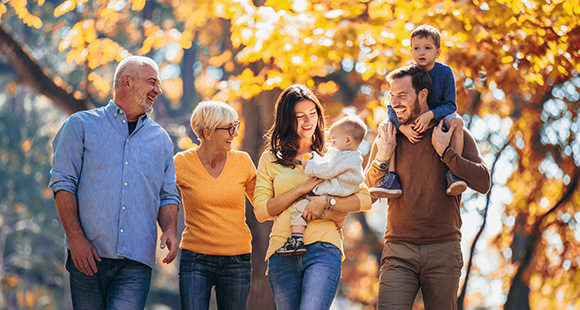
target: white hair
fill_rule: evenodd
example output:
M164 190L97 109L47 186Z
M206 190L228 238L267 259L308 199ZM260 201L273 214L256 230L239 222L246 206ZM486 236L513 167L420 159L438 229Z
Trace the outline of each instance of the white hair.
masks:
M129 56L121 61L117 67L115 72L113 84L113 89L116 90L121 83L122 76L130 76L134 78L139 78L139 72L138 70L140 66L148 65L152 67L158 71L159 68L156 62L150 58L143 56Z

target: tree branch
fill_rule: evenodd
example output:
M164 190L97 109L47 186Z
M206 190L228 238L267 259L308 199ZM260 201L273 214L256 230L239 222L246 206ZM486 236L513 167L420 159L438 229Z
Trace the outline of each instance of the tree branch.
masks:
M75 112L89 109L89 104L86 98L81 100L77 99L70 93L58 85L48 76L40 65L26 52L22 43L18 42L16 38L6 30L3 24L0 24L0 51L12 66L19 76L19 81L29 86L37 92L49 98L55 105L66 113L71 114Z
M559 201L549 210L540 217L534 224L531 235L527 239L525 251L525 254L512 281L505 305L504 310L519 309L517 304L519 296L522 294L522 289L527 287L524 282L523 276L529 267L534 256L535 250L541 236L541 232L540 228L542 225L543 221L546 217L554 212L571 198L577 188L580 177L580 169L576 169L572 178L572 180L566 191Z
M458 298L457 305L457 310L462 310L464 307L464 301L466 294L467 284L469 279L470 273L473 263L473 259L475 252L476 245L484 230L486 226L491 194L494 186L493 181L490 188L490 189L486 195L486 203L483 216L483 221L481 226L473 241L470 249L470 253L468 263L466 270L466 274L460 294ZM492 179L495 171L496 165L505 149L510 145L513 140L513 136L509 138L498 152L496 157L492 165L490 174Z

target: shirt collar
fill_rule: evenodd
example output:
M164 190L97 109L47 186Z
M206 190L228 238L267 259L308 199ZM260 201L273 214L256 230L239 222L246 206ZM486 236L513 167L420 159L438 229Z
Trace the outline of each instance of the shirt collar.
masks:
M122 115L126 118L125 112L111 100L110 100L108 104L106 105L105 109L116 118L117 117ZM144 122L146 119L148 114L144 113L143 114L139 116L138 120L140 119Z

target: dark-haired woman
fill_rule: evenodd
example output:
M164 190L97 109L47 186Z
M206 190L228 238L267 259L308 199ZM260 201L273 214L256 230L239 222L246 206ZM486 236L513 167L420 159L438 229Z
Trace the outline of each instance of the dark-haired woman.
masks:
M291 234L290 221L290 211L293 204L307 195L321 180L305 176L300 160L304 154L314 152L322 154L325 142L323 108L314 93L303 85L292 85L283 91L277 98L275 110L275 122L267 135L269 139L267 149L262 155L259 162L254 197L255 214L259 221L274 220L267 253L269 280L276 304L277 310L296 309L329 309L336 294L341 274L341 261L343 257L341 227L347 213L371 209L371 200L367 189L363 184L357 193L346 197L307 196L310 201L302 216L309 221L303 239L307 251L304 255L279 256L274 252L283 245Z

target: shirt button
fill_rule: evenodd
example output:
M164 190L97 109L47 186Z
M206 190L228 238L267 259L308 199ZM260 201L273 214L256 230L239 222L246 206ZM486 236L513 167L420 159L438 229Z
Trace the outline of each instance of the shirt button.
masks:
M122 123L126 123L125 119L124 121L123 119Z
M122 230L121 228L120 232L124 232L123 228Z
M115 112L114 114L115 118L117 115Z
M126 186L129 184L126 182L123 184Z
M126 165L128 165L128 162L125 162Z
M129 142L129 139L127 139L126 142Z
M125 206L122 206L122 210L125 210Z

